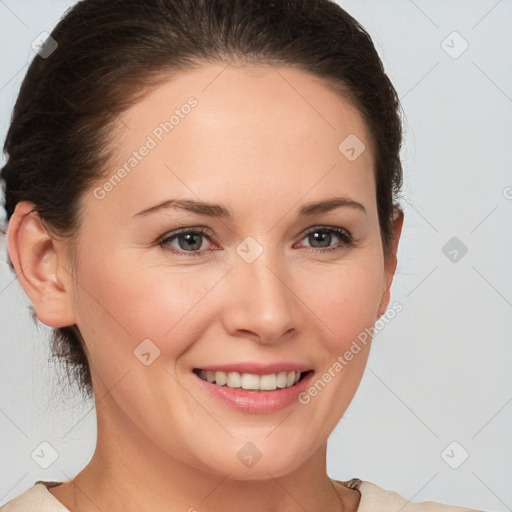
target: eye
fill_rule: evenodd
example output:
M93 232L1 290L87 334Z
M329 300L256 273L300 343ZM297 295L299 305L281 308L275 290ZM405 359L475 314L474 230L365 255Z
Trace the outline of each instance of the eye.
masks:
M204 228L199 227L197 228L184 228L171 233L160 241L159 245L163 248L179 255L196 256L200 256L209 250L205 248L205 240L212 242L213 238L208 230ZM310 252L323 253L350 247L354 245L354 240L350 233L342 228L321 226L317 226L310 229L304 234L302 239L307 239L310 244ZM331 244L338 241L336 245Z
M202 246L205 239L212 241L211 237L206 229L202 228L196 228L192 229L188 228L179 230L166 237L159 242L160 246L174 253L181 254L187 253L185 254L192 256L200 256L207 250ZM177 242L177 246L172 244L173 242Z
M311 245L310 246L313 250L313 252L328 252L353 246L354 242L353 238L349 232L341 228L318 226L310 229L306 232L304 238L306 238ZM330 244L338 239L338 244L334 246Z

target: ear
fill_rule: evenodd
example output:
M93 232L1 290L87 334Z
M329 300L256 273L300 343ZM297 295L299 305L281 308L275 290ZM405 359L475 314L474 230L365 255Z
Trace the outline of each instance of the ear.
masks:
M7 232L7 242L8 254L20 283L34 306L38 319L43 323L51 327L62 327L76 324L71 298L71 288L72 278L70 274L64 267L64 259L63 254L58 254L56 242L48 233L35 209L35 205L27 200L18 203L13 214L9 220Z
M385 277L385 289L380 302L377 313L378 317L382 316L385 312L389 305L390 299L391 286L396 269L397 263L397 251L403 225L404 215L402 210L396 207L393 214L393 236L391 253L385 261L384 275Z

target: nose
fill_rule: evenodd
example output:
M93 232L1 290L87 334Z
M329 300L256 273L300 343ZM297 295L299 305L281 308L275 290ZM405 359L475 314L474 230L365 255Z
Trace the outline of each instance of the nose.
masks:
M234 267L227 277L229 298L222 313L224 327L229 334L236 337L248 337L262 344L275 344L299 329L299 321L301 317L300 302L294 294L291 273L284 263L264 251L255 262L249 263L242 258L236 257Z

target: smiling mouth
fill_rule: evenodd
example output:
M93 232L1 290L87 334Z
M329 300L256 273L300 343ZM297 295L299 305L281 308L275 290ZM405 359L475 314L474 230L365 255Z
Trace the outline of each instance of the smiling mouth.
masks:
M286 372L272 373L264 375L259 375L247 373L214 371L208 371L197 368L192 371L200 378L210 383L221 387L238 388L255 391L273 391L288 388L294 386L312 371L298 372L294 371Z

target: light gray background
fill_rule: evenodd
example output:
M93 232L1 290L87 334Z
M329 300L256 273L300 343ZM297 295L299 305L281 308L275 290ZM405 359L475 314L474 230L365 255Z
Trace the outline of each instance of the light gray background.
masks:
M405 221L392 299L403 304L403 311L375 337L368 365L357 395L329 441L328 472L335 479L361 478L397 492L414 501L430 500L494 511L512 510L512 381L510 369L512 360L512 222L512 2L508 0L344 0L339 3L369 31L401 99L406 116L403 158L405 178L403 198ZM47 326L34 327L27 311L28 300L5 262L5 239L0 236L0 370L0 505L19 494L39 479L61 481L72 477L89 461L95 446L95 415L91 403L81 404L79 395L63 396L48 358ZM75 2L60 0L0 0L0 131L3 141L18 88L33 52L31 42L43 31L50 32L63 11ZM30 454L45 440L58 452L58 459L47 469L40 468ZM468 253L453 263L441 250L455 236L468 248ZM457 465L466 451L470 457L455 470L446 463ZM455 440L455 449L444 451ZM461 55L465 40L470 45Z

